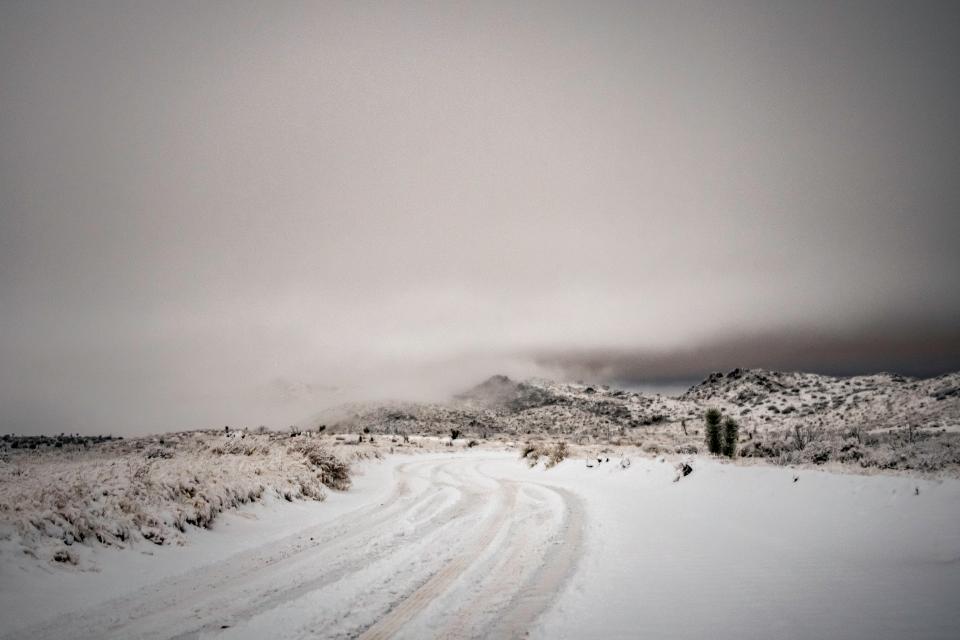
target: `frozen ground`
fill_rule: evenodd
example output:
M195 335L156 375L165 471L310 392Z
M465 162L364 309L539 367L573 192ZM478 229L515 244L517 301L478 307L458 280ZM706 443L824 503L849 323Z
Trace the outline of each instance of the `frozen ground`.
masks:
M141 544L125 550L96 548L97 573L4 558L0 571L0 609L5 637L39 638L498 637L571 638L956 638L960 629L960 481L841 474L758 466L743 467L695 458L693 474L674 484L673 464L638 457L624 470L615 459L592 468L572 458L549 470L526 468L513 452L473 451L446 455L396 456L360 464L349 493L332 493L325 503L273 501L224 514L209 531L192 530L184 547Z

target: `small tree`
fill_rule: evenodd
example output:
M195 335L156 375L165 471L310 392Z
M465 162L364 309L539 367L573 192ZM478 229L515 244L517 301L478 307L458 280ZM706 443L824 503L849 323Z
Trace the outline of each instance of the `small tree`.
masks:
M721 442L721 414L719 410L715 408L707 409L705 416L706 426L705 430L707 447L709 452L713 454L720 454L722 449Z
M792 434L794 447L798 450L803 450L809 441L810 437L809 432L800 425L794 425L794 429Z
M732 458L735 457L736 453L738 439L739 427L738 423L731 417L727 417L723 424L723 432L722 455Z

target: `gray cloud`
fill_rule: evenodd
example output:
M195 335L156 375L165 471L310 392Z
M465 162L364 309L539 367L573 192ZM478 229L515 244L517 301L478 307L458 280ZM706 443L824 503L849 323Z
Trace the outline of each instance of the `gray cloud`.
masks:
M926 377L960 369L960 330L955 327L936 329L926 325L883 329L870 329L857 332L825 333L804 330L734 336L670 351L643 351L626 349L574 350L538 353L533 357L542 367L559 372L566 378L615 383L628 386L676 381L693 382L714 371L727 371L737 367L795 371L814 371L835 375L851 375L886 371L921 377Z
M958 364L949 328L960 326L960 180L959 11L954 3L399 3L7 3L0 12L0 431L144 431L230 422L283 424L326 402L385 395L432 398L495 371L551 376L621 367L626 377L671 377L713 366L636 354L725 354L703 360L731 365L761 362L836 372L869 367L932 371ZM291 402L275 395L280 379L328 390ZM817 357L759 357L792 336ZM862 334L883 335L878 347L844 347ZM925 335L938 335L946 351L924 348Z

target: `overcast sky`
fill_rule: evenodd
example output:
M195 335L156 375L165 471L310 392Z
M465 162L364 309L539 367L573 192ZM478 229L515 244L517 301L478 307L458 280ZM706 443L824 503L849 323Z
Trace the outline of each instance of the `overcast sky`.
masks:
M144 432L226 424L283 426L326 403L362 397L435 398L496 372L630 382L695 377L714 368L760 366L842 373L882 369L925 375L960 367L960 4L953 2L401 2L4 2L0 3L0 432Z

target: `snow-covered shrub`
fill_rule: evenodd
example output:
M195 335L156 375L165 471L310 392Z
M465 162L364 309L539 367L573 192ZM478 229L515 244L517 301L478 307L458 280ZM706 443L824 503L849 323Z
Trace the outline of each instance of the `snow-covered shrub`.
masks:
M52 447L44 454L24 453L15 464L0 465L0 523L13 527L28 552L45 546L47 557L52 557L54 540L61 545L88 544L123 546L141 539L161 545L180 540L189 526L209 528L221 512L259 500L271 494L289 500L301 499L322 500L326 497L325 487L344 489L350 485L349 465L312 439L247 434L244 439L198 432L167 439L164 447L145 446L143 441L127 441L80 453Z
M827 462L831 459L833 453L833 449L828 443L821 441L813 441L802 451L802 459L817 464L823 464Z
M550 468L562 462L567 456L567 444L561 441L557 443L548 450L548 459L545 467Z
M257 454L262 454L269 451L269 443L261 439L256 439L252 437L249 439L240 439L231 437L225 439L223 442L213 447L210 451L215 455L242 455L251 456Z
M315 440L300 439L291 449L304 455L309 464L318 470L321 483L326 486L336 490L347 490L350 486L350 465L331 453Z
M568 451L567 444L562 441L552 445L548 445L541 443L526 443L521 450L521 459L525 459L531 468L536 466L542 457L546 459L545 464L546 468L550 468L563 461L568 456Z
M865 456L866 450L856 436L851 436L840 445L836 455L836 459L841 462L857 462Z
M641 450L646 453L650 454L654 456L658 455L667 451L665 448L654 442L647 442L642 445Z
M769 458L780 458L782 454L790 450L788 444L774 434L771 437L755 438L741 446L739 453L740 457Z

